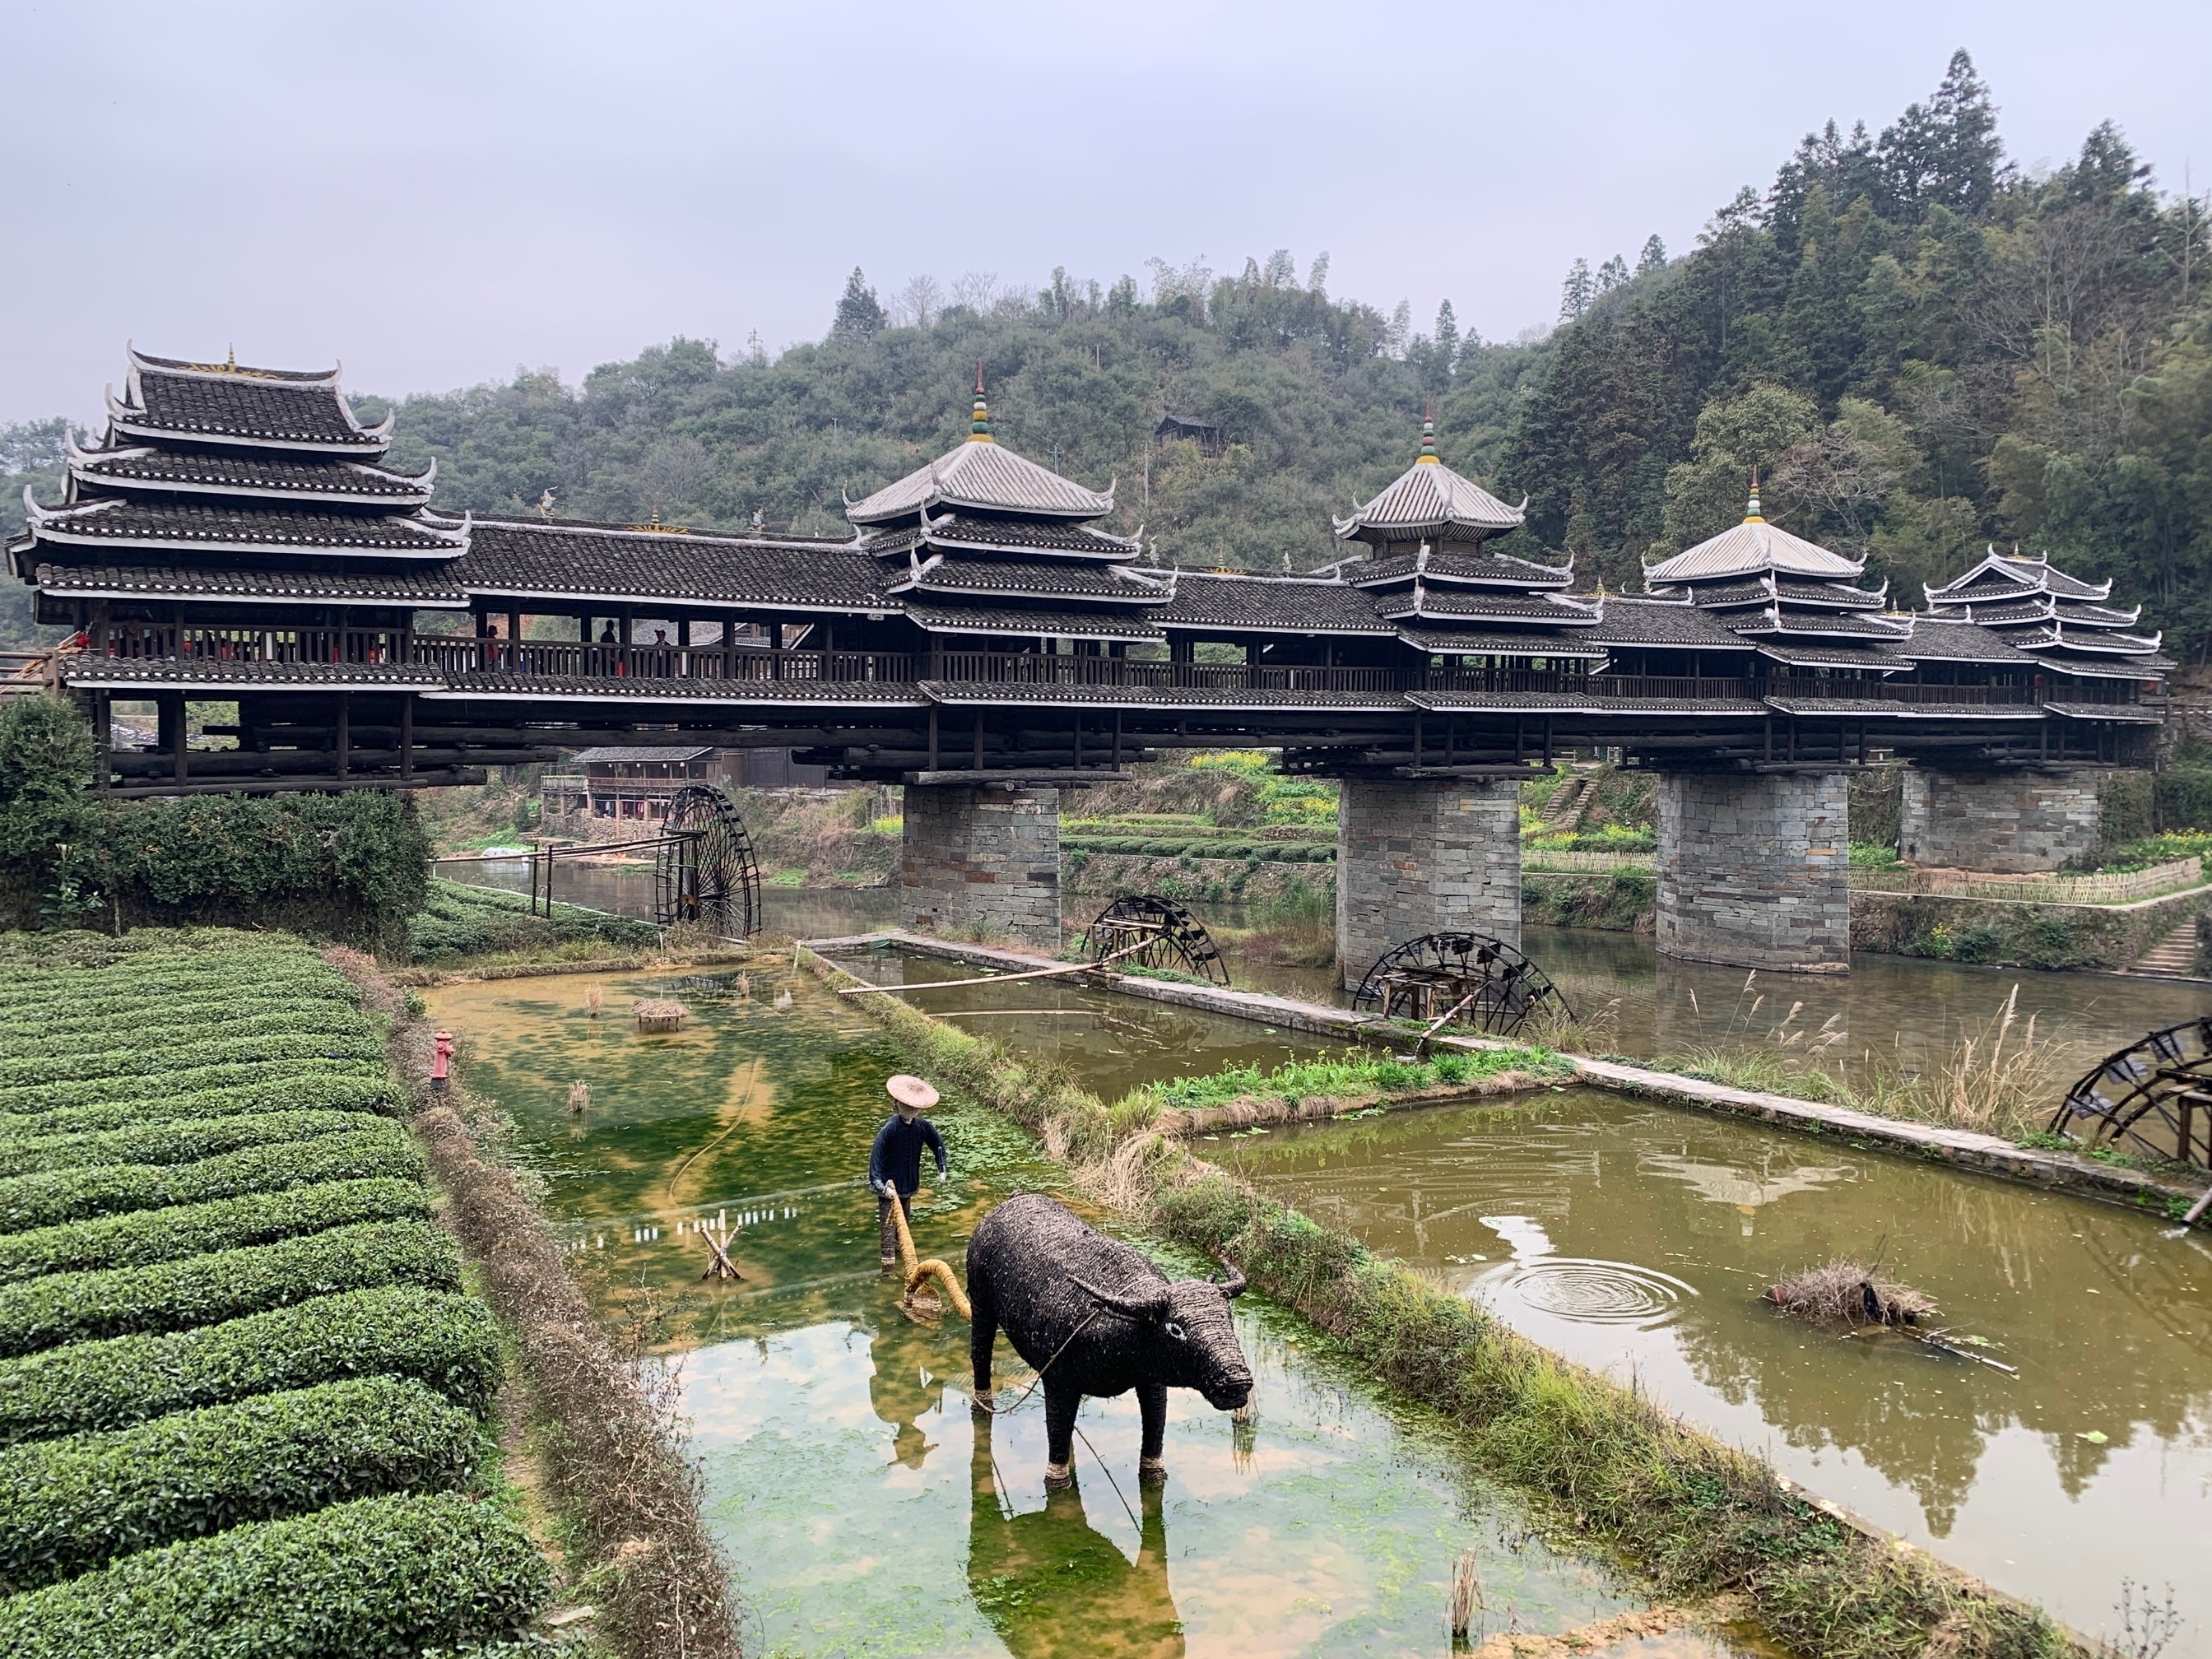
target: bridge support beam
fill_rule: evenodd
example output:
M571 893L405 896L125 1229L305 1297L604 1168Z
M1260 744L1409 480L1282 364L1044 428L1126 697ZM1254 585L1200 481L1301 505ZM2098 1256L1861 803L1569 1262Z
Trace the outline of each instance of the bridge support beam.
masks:
M940 932L971 927L1027 945L1056 950L1060 943L1059 790L1049 787L980 787L964 785L909 784L905 787L901 876L902 925Z
M2096 775L2084 773L2033 772L1952 772L1924 770L1917 763L1903 773L1899 852L1901 857L1917 865L2007 873L2026 873L2058 870L2068 860L2091 854L2101 842L2101 807Z
M1842 974L1849 970L1848 776L1845 773L1662 774L1657 797L1657 950L1673 957L1774 971Z
M1463 930L1491 934L1518 947L1520 934L1521 866L1517 778L1387 781L1346 780L1341 787L1339 816L1336 925L1339 967L1346 988L1355 989L1382 952L1406 940L1437 932Z

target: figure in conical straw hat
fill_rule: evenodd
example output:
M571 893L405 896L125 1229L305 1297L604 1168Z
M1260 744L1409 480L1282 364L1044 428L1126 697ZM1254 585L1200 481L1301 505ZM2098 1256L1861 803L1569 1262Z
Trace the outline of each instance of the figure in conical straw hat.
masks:
M910 1218L913 1198L919 1187L921 1154L925 1147L933 1154L939 1179L944 1179L949 1164L944 1141L936 1127L920 1115L939 1103L939 1091L919 1077L900 1073L889 1079L885 1086L896 1109L878 1131L870 1155L869 1182L878 1195L881 1266L887 1276L899 1270L898 1225L890 1211L895 1202L905 1218Z

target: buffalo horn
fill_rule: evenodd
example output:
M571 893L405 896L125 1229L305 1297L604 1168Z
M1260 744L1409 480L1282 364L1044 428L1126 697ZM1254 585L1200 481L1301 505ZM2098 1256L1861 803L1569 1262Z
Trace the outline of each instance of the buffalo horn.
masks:
M1073 1283L1103 1309L1127 1318L1141 1322L1154 1322L1164 1316L1169 1304L1164 1285L1147 1286L1138 1291L1119 1294L1106 1292L1079 1276L1071 1275Z
M1224 1260L1221 1264L1227 1274L1226 1278L1217 1282L1225 1298L1233 1299L1243 1293L1247 1286L1247 1279L1241 1270Z

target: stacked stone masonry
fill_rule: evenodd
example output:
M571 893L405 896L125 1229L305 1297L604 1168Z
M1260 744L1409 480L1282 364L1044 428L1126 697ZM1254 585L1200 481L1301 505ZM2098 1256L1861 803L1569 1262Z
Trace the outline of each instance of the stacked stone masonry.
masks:
M1662 776L1658 793L1656 945L1661 953L1684 959L1779 971L1848 972L1850 930L1848 775L1839 774L1679 774Z
M1382 951L1407 940L1437 932L1463 930L1491 934L1517 946L1520 936L1521 862L1518 783L1506 780L1383 781L1346 781L1340 795L1337 874L1338 958L1347 988L1356 987Z
M905 789L901 879L902 926L927 931L977 930L1031 946L1057 949L1060 940L1059 791L1052 788L982 788L963 786L910 785Z
M1904 772L1899 851L1906 860L1925 866L2007 873L2048 872L2094 852L2101 839L2101 811L2096 777L2088 774L2004 773L1947 773L1922 770L1917 766Z

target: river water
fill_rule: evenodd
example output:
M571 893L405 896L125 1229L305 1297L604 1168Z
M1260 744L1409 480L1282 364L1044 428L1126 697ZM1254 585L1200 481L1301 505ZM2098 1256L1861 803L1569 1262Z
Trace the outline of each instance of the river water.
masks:
M2033 1018L2038 1039L2064 1045L2056 1070L2086 1073L2100 1057L2154 1029L2212 1014L2212 987L2184 981L1984 968L1861 952L1847 976L1765 975L1659 957L1647 938L1584 930L1526 929L1522 948L1559 985L1578 1015L1600 1025L1608 1051L1647 1059L1714 1046L1759 1048L1792 1068L1881 1070L1907 1076L1942 1064L1960 1041L1985 1029L2017 987L2015 1034ZM769 886L763 891L769 927L801 938L851 934L896 923L896 893L891 890L807 890ZM650 914L650 871L611 866L568 866L559 873L562 899L635 916ZM1257 961L1231 942L1224 952L1236 984L1323 1003L1347 1003L1332 970ZM453 877L520 890L526 884L520 865L446 866ZM1249 919L1232 907L1211 906L1203 914L1231 939ZM1070 915L1071 938L1089 918Z
M2187 1627L2165 1651L2212 1659L2212 1249L2124 1211L1821 1140L1577 1089L1517 1103L1304 1127L1203 1146L1320 1217L1425 1268L1529 1335L1591 1367L1632 1376L1699 1425L1768 1455L1788 1474L1939 1554L2094 1632L2116 1632L2123 1586L2136 1607L2172 1596ZM1848 979L1746 976L1735 971L1661 961L1646 942L1616 934L1532 930L1525 944L1586 1012L1609 1006L1617 1049L1632 1055L1758 1042L1794 1059L1830 1029L1829 1051L1803 1064L1871 1055L1906 1071L1934 1063L2017 986L2021 1015L2077 1048L2082 1067L2148 1029L2212 1012L2204 987L1858 957ZM1309 1046L1291 1034L1159 1008L1106 993L1025 983L931 993L931 1008L1051 1057L1109 1098L1152 1077L1265 1063ZM865 1275L838 1290L744 1299L684 1286L695 1340L716 1342L694 1365L738 1366L729 1388L759 1401L798 1388L810 1356L938 1340L885 1320ZM785 1172L786 1124L811 1126L832 1109L776 1106L671 1189L668 1200L803 1186L852 1161L872 1124L875 1081L890 1061L848 1010L780 1030L811 1030L804 1065L836 1073L849 1121ZM1844 1340L1775 1315L1757 1299L1774 1277L1840 1255L1881 1255L1885 1269L1936 1297L1940 1322L2015 1374L1932 1352L1900 1337ZM611 1183L632 1158L644 1188L708 1122L700 1115L717 1066L739 1066L743 1043L682 1087L691 1102L664 1143L642 1122L611 1138L594 1126L576 1133L594 1175L564 1188L558 1174L572 1133L557 1109L566 1042L549 1043L542 1030L526 1056L492 1061L546 1126L556 1201L616 1200ZM1300 1651L1313 1631L1329 1632L1328 1650L1395 1651L1389 1643L1429 1622L1437 1590L1313 1593L1332 1608L1358 1604L1360 1632L1397 1632L1337 1648L1334 1613L1253 1632L1192 1580L1174 1583L1193 1652L1239 1629L1237 1651ZM1363 1445L1395 1445L1384 1417L1334 1382L1316 1382L1264 1321L1247 1321L1273 1392L1339 1400ZM770 926L830 934L892 919L887 894L769 890ZM950 1255L987 1194L1050 1180L994 1139L999 1158L920 1242ZM1389 1510L1392 1539L1441 1537L1439 1510L1405 1518L1375 1492L1353 1457L1343 1488L1299 1460L1301 1488L1327 1507L1337 1501ZM924 1437L951 1449L951 1464L970 1459L965 1413L944 1407L941 1379L959 1374L957 1352L908 1365L932 1403ZM871 1217L775 1225L813 1242L766 1275L816 1273L810 1262L865 1250ZM776 1506L732 1495L720 1514L750 1565L775 1533ZM1086 1522L1140 1562L1145 1516L1085 1488ZM492 1025L551 1018L532 991L489 986L437 994L478 1000ZM1201 1408L1180 1408L1170 1452L1180 1474L1225 1428ZM1171 1482L1164 1511L1177 1549L1213 1512ZM944 980L969 970L917 957L877 957L871 973ZM805 1407L775 1406L774 1435L801 1462L827 1448L793 1431ZM754 1455L723 1441L717 1492L747 1487ZM1099 1449L1133 1460L1133 1432L1108 1409ZM714 1431L747 1444L768 1426L750 1406ZM1238 982L1315 988L1296 971L1241 967ZM839 1652L838 1622L798 1640L794 1651ZM720 1167L739 1143L779 1173ZM633 878L609 874L597 896L619 908ZM1010 1422L999 1431L1031 1460L1042 1455ZM917 1504L944 1463L912 1471ZM1437 1491L1474 1491L1436 1463ZM864 1431L857 1394L836 1408ZM696 1240L675 1247L687 1280Z
M461 1036L467 1083L513 1115L519 1145L603 1315L675 1366L708 1484L707 1517L733 1564L757 1651L788 1655L1101 1656L1427 1655L1442 1651L1454 1559L1474 1550L1492 1631L1565 1631L1644 1604L1612 1571L1553 1549L1517 1502L1470 1472L1444 1425L1392 1406L1308 1351L1304 1328L1250 1296L1238 1304L1240 1334L1258 1380L1253 1420L1239 1425L1182 1390L1172 1394L1164 1488L1139 1486L1134 1401L1087 1402L1073 1491L1047 1495L1041 1398L978 1430L965 1404L966 1328L957 1319L914 1323L876 1267L875 1207L860 1179L899 1054L850 1003L787 968L694 979L566 975L430 991L431 1016ZM1096 993L1012 986L932 994L955 1012L1035 1002L1051 1014L1004 1022L1110 1087L1302 1052L1301 1039ZM1001 1119L947 1106L937 1116L952 1152L950 1180L926 1187L914 1219L918 1249L954 1262L980 1214L1012 1191L1057 1188L1060 1174ZM1726 1635L1687 1634L1603 1651L1716 1658L1753 1650ZM693 1011L679 1033L641 1036L629 1016L632 999L672 994ZM740 1283L703 1279L702 1218L729 1220ZM1003 1346L998 1382L1009 1393L1029 1376ZM572 1114L568 1087L589 1083L589 1106ZM915 975L943 977L946 963L913 963Z

